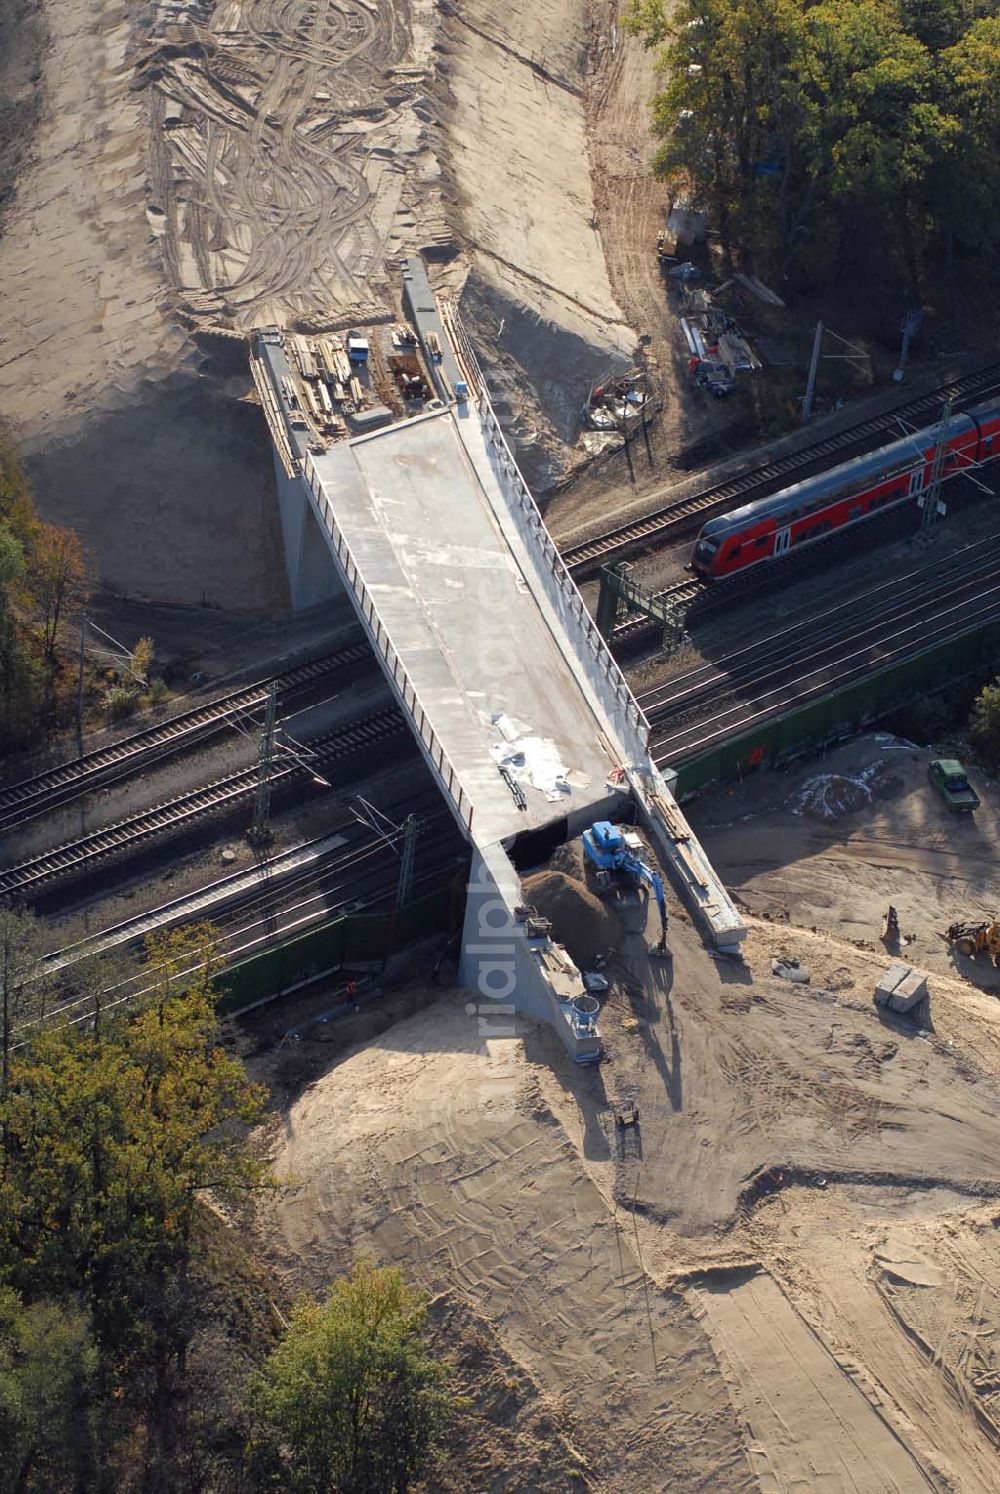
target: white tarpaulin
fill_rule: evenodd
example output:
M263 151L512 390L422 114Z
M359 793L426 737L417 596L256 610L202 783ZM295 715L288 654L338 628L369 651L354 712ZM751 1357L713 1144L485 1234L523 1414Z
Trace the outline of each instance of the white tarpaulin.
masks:
M520 723L515 722L504 713L497 713L491 719L491 724L502 740L492 745L491 754L498 767L502 767L518 782L530 785L554 801L571 792L578 775L573 774L571 782L555 744L552 740L528 734L528 730Z

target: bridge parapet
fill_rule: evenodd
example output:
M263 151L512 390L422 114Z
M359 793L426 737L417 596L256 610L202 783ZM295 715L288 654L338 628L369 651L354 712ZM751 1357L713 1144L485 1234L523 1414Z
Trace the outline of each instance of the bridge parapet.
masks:
M566 662L577 674L583 665L588 683L631 760L644 761L647 755L650 726L623 673L597 627L548 530L535 499L522 474L491 403L485 379L457 309L449 305L444 319L473 388L477 391L476 406L495 477L523 545L522 561L527 558L573 649Z
M327 533L346 580L354 595L358 614L373 646L383 662L385 673L410 719L430 764L446 791L453 811L472 836L473 805L435 731L428 714L383 624L374 600L356 563L315 468L311 455L306 455L303 474L322 526Z

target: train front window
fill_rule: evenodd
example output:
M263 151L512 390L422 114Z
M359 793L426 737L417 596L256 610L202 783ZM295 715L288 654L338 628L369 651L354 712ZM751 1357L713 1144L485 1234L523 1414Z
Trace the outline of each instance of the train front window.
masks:
M718 550L719 546L717 541L701 539L696 544L693 558L697 564L708 567Z

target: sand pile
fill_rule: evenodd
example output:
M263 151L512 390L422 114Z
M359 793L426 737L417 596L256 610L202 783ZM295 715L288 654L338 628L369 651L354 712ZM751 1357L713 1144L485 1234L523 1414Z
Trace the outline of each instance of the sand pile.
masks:
M581 971L591 968L596 954L606 954L617 946L623 933L617 915L603 904L581 881L557 870L547 870L526 878L522 885L526 902L551 921L554 940L565 947Z

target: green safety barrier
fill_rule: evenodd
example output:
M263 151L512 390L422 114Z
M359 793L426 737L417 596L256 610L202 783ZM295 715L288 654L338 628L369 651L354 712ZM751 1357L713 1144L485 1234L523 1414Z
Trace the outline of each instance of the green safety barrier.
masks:
M977 629L896 665L892 665L809 704L772 719L751 730L685 762L670 764L677 774L676 797L688 799L715 783L741 779L760 767L772 766L807 749L818 749L832 741L851 734L912 700L921 690L928 694L959 678L996 669L996 651L1000 641L1000 626Z
M217 1007L221 1014L242 1008L255 1001L280 994L289 987L330 969L382 960L431 934L444 934L456 925L456 885L449 883L399 909L380 913L349 913L228 966L216 979L221 993ZM458 892L464 896L464 878Z

